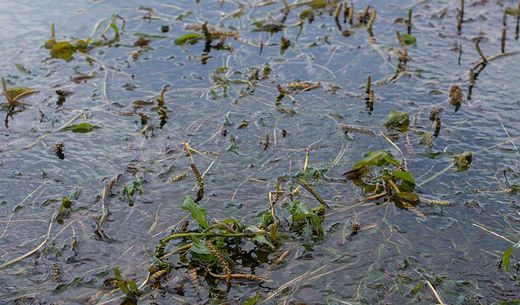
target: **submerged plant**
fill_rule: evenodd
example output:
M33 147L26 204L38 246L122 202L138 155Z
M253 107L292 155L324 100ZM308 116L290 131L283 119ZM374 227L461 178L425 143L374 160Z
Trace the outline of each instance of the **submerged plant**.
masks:
M347 179L352 180L354 184L362 188L366 193L371 195L370 199L386 198L391 200L399 206L406 208L411 208L420 203L420 197L414 192L416 184L412 173L410 172L388 152L381 150L367 153L364 158L355 164L350 171L345 173ZM377 172L373 173L374 168Z

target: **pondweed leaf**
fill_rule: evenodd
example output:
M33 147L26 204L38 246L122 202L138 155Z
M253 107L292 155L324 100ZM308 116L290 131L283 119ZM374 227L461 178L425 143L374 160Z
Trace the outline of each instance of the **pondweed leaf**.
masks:
M402 35L404 43L409 46L415 46L416 42L416 37L410 34L406 33Z
M324 231L321 218L317 214L315 211L311 210L308 206L303 203L299 201L293 201L291 207L291 212L292 216L293 226L300 227L303 223L303 229L302 231L304 236L306 235L311 236L315 234L319 239L322 239L324 235Z
M209 255L213 256L213 254L209 248L208 248L207 244L204 239L198 238L192 238L193 244L192 242L192 247L190 248L191 252L192 252L199 255Z
M403 201L407 203L412 205L416 205L420 203L420 198L417 194L409 192L400 192L398 193L394 193L393 197L394 196L398 201Z
M140 296L140 292L137 285L135 281L131 280L126 280L122 278L121 273L119 267L115 267L113 270L116 280L118 288L126 295L130 298L136 298L139 294Z
M409 113L405 112L401 112L393 110L391 110L387 117L386 121L384 125L388 130L399 131L404 132L408 130L410 121L409 118Z
M502 267L504 271L509 272L510 266L510 258L513 250L512 246L510 246L504 251L502 259Z
M393 170L392 173L393 178L397 181L401 181L399 188L401 191L408 192L413 192L415 188L415 180L412 174L408 171L397 171Z
M396 160L393 157L388 151L380 150L381 151L368 152L363 159L356 163L351 170L345 173L348 179L355 179L360 177L364 175L369 171L371 167L376 166L384 166L390 164L397 166L400 166L400 163Z
M419 283L413 287L411 291L410 292L411 295L414 296L420 292L424 287L424 284L425 283L421 282Z
M431 133L429 132L424 132L421 134L420 143L422 144L429 148L431 148L433 145L433 137Z
M33 89L29 87L23 87L17 86L15 87L9 87L7 90L7 94L11 100L15 102L21 98L28 95L38 92L38 90Z
M51 57L57 59L62 59L66 61L69 61L73 59L73 55L76 50L76 49L70 42L66 41L61 41L63 42L58 42L54 43L51 49Z
M261 299L262 295L258 292L255 294L256 295L249 298L245 301L244 305L256 305Z
M174 42L175 45L179 45L181 46L187 44L187 43L191 45L196 44L199 40L203 38L203 35L199 33L187 33L175 39Z
M455 165L458 172L462 172L467 170L469 169L472 162L472 153L470 152L464 152L464 153L456 155L454 157L453 161Z
M203 208L190 197L192 196L186 195L182 207L185 210L190 212L192 216L203 229L207 229L209 226L206 218L207 216L205 209Z
M99 128L101 127L99 127L86 122L82 122L84 123L75 124L75 125L68 126L62 129L62 131L70 131L76 133L87 133Z

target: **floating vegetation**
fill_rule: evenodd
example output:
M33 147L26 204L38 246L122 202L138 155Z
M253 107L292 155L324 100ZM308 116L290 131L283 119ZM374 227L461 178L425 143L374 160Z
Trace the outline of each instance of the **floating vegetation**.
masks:
M190 45L196 44L199 40L203 39L203 35L199 33L187 33L175 39L174 42L175 45L179 45L192 44Z
M87 133L91 132L96 129L100 128L99 126L93 125L87 122L82 122L84 123L80 123L68 126L63 128L62 131L70 131L74 133Z
M89 37L85 39L80 39L73 41L60 41L56 39L55 25L52 22L50 29L50 38L44 44L44 48L48 49L52 58L65 60L66 61L71 61L75 52L87 53L90 49L103 46L109 46L120 41L121 32L125 27L126 21L118 15L113 15L105 28L98 33L97 34L99 38L95 38L94 36L102 24L98 23ZM105 38L109 31L113 32L113 38Z
M410 123L409 114L406 112L401 112L393 110L388 114L388 115L384 125L388 130L393 131L406 132L409 128Z
M454 156L453 161L456 167L457 171L462 172L467 170L470 168L473 158L473 154L470 152L465 152L461 154L459 154Z

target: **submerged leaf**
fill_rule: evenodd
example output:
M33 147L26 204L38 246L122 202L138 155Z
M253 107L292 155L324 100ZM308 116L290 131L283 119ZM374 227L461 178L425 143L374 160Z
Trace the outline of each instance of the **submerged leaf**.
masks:
M101 127L99 127L86 122L82 122L84 123L81 123L69 126L62 129L62 131L71 131L75 133L87 133L99 128Z
M409 118L409 113L405 112L401 112L393 110L391 110L388 116L384 125L388 130L391 130L405 132L408 130L410 121Z
M205 209L203 208L197 203L188 195L189 196L185 196L185 197L182 207L185 210L190 212L192 216L198 223L203 229L207 229L209 226L206 218L207 216Z
M175 45L184 45L187 43L192 45L197 43L199 40L203 38L203 35L199 33L187 33L175 39L174 42Z
M504 271L509 272L510 266L510 258L513 250L512 246L509 246L505 251L503 254L502 261L502 266L504 270Z

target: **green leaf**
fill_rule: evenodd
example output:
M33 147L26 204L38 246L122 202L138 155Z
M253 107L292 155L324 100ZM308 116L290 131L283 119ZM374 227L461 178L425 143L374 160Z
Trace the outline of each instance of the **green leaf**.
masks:
M51 52L51 56L52 58L61 59L68 61L72 60L73 56L73 54L76 50L76 49L70 42L66 41L62 41L60 42L56 42L52 47Z
M395 180L400 180L401 182L399 189L402 191L407 192L413 192L415 188L415 180L412 174L408 171L392 171L392 176L393 176Z
M7 94L11 100L16 101L21 98L28 95L38 92L38 90L33 89L29 87L25 87L17 86L15 87L9 87L7 90Z
M299 221L304 219L309 215L313 212L312 211L308 206L303 203L299 201L294 201L293 203L292 201L291 212L293 220L294 221Z
M374 166L384 166L388 164L391 164L396 166L400 166L400 163L393 158L393 156L387 151L381 150L379 151L369 152L365 154L364 158L356 163L351 170L345 173L348 179L352 179L350 180L356 179L368 173L369 169Z
M133 206L134 202L134 188L133 184L129 184L123 187L123 193L128 201L130 206Z
M101 127L99 127L86 122L82 122L84 123L81 123L69 126L62 129L62 131L71 131L75 133L87 133L99 128Z
M406 33L403 35L402 35L404 43L409 46L414 46L416 43L416 37L410 34Z
M258 291L255 296L248 298L244 303L244 305L256 305L262 296Z
M72 205L72 201L67 197L65 196L63 197L62 198L62 204L65 208L70 209L71 209Z
M470 152L464 152L464 153L457 155L455 155L453 161L455 165L458 172L462 172L465 171L469 169L472 162L472 153Z
M204 239L196 238L192 238L193 244L192 242L192 246L190 250L192 252L199 255L213 255L213 254L209 248L208 248L206 243Z
M513 250L512 246L510 246L504 251L502 261L502 266L504 270L504 271L509 272L510 266L510 258Z
M393 110L391 110L387 117L386 121L384 125L388 130L398 131L405 132L408 130L410 121L409 118L409 113L405 112L401 112Z
M199 40L203 38L203 35L199 33L187 33L175 39L174 42L175 45L184 45L187 43L192 45L197 43Z
M420 198L418 194L407 192L398 192L400 193L395 193L393 194L394 198L398 200L403 201L409 204L416 205L420 203Z
M303 235L312 235L313 232L316 233L317 237L321 239L324 235L324 231L321 218L317 214L315 211L311 210L308 206L303 203L299 201L292 202L291 211L293 224L300 225L303 223L310 224L310 230L306 224L303 228Z
M424 287L424 283L422 282L418 283L416 286L415 285L412 289L410 293L413 297L414 296L420 292Z
M267 210L268 211L264 211L261 215L261 221L260 228L265 229L272 223L273 223L273 219L271 211Z
M200 207L198 203L197 203L188 195L189 196L185 196L185 197L182 207L185 210L190 212L192 216L198 223L203 229L207 229L209 226L206 218L207 216L205 209Z
M426 147L431 148L433 145L433 137L431 133L429 132L423 132L421 135L420 143L426 146Z
M275 248L273 244L266 238L266 236L259 234L252 239L256 242L261 245L265 245L272 249L274 249Z

